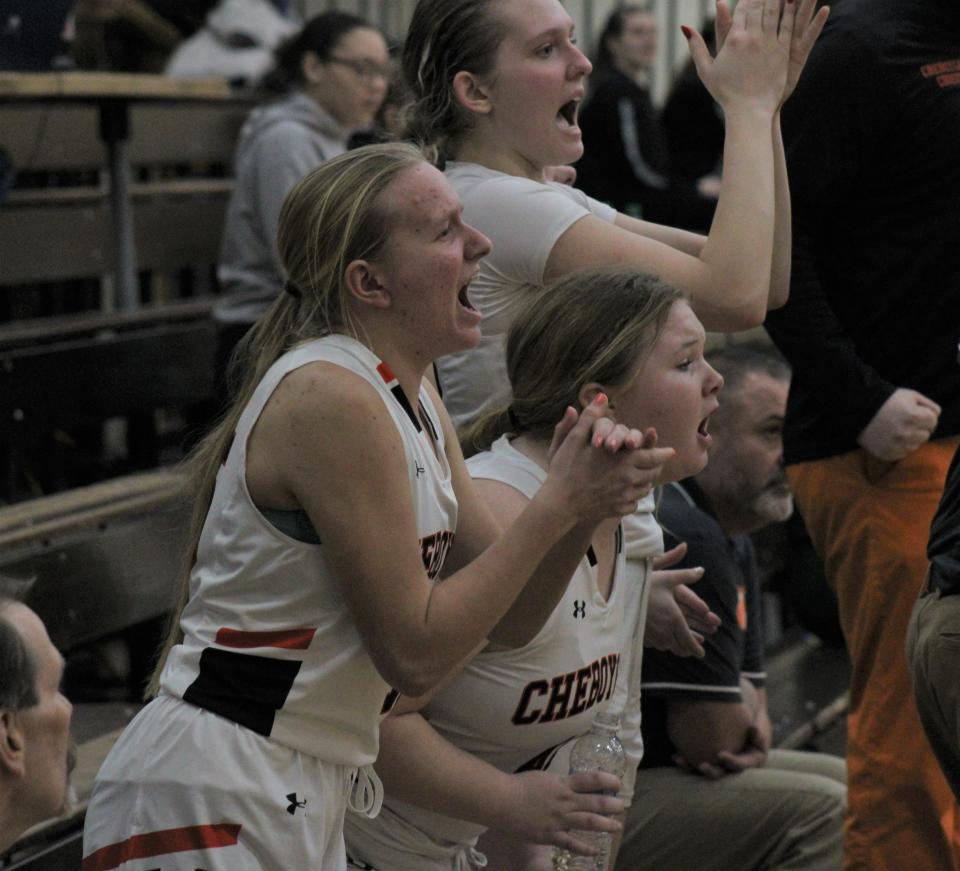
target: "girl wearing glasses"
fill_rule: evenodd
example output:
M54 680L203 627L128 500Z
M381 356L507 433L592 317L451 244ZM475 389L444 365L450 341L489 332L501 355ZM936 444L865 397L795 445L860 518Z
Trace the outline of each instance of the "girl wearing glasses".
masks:
M386 41L380 32L360 17L340 12L327 12L310 19L301 31L277 49L275 70L267 76L267 85L285 91L283 99L253 111L241 132L235 160L236 185L228 208L218 274L219 281L227 297L217 308L218 319L243 331L262 314L284 284L276 238L279 212L288 192L306 173L345 151L351 132L370 126L387 93L389 56Z

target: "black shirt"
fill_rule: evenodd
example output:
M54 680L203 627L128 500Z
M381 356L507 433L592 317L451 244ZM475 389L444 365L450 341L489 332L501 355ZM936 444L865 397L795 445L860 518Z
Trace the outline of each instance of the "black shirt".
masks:
M833 456L855 449L857 436L896 387L914 388L944 408L934 438L960 433L960 367L957 362L960 333L960 2L956 0L845 0L833 12L783 116L794 216L794 250L790 302L767 317L767 330L794 367L785 428L785 455L788 463Z
M705 638L705 658L682 657L648 648L643 652L641 705L644 755L641 767L669 766L675 749L667 733L667 706L670 700L701 700L741 703L740 679L743 675L759 688L765 681L760 591L755 555L749 536L728 538L712 515L704 495L691 478L679 484L671 484L664 489L658 512L667 550L683 540L688 544L687 554L678 567L703 566L706 574L692 587L721 619L721 625L716 633Z

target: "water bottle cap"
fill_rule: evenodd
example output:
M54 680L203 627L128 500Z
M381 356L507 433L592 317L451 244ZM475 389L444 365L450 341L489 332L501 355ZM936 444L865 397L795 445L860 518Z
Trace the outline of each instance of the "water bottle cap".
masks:
M593 723L594 727L598 728L605 731L618 731L620 726L620 714L609 710L600 711L595 715Z

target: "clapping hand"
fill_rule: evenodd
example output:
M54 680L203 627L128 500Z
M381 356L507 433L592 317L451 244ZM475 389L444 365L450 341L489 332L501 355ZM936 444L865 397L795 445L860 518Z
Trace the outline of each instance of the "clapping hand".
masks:
M658 650L667 651L679 656L704 657L704 635L715 633L721 621L704 601L687 586L698 581L704 576L701 567L668 570L685 557L687 546L682 543L653 560L653 571L649 582L651 586L643 644Z
M822 31L830 12L829 7L825 6L817 11L817 0L781 0L781 7L779 27L782 32L790 32L789 64L782 97L781 105L792 95L814 44ZM727 0L720 0L716 6L715 29L716 54L719 54L733 25L733 15Z

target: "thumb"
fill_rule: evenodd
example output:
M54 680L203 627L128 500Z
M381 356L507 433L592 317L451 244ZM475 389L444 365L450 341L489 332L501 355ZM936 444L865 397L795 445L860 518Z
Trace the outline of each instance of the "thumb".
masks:
M914 397L917 404L921 406L929 409L939 416L942 410L939 404L918 392L914 392Z
M676 564L686 555L687 547L687 542L680 542L673 548L665 552L654 557L652 561L652 566L654 570L660 570L668 568Z
M695 599L702 604L706 610L710 610L696 594L689 590L685 592L680 588L685 588L689 584L695 583L702 579L705 571L703 567L691 567L684 569L678 569L664 572L666 579L666 583L674 588L674 596L678 595L691 600Z
M733 17L729 4L726 0L718 0L716 7L716 12L714 29L715 39L715 54L719 54L732 27Z
M567 406L561 419L554 428L552 441L547 455L552 458L566 438L578 422L578 416L575 410L572 406Z
M693 61L699 77L702 81L709 70L712 60L710 53L703 38L699 32L688 26L682 24L681 29L688 42L688 47Z

